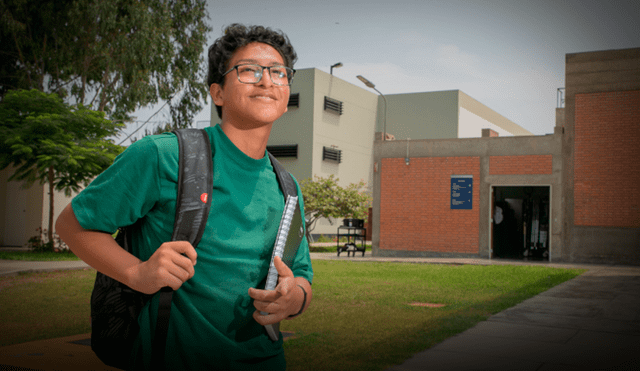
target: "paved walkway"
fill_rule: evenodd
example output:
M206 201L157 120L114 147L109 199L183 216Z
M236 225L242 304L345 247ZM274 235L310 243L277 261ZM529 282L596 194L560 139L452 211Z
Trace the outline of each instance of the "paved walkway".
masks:
M43 261L26 261L4 260L0 260L0 276L15 275L21 272L42 272L60 270L80 269L89 268L87 264L82 261L53 261L49 262Z
M605 267L591 267L586 273L495 315L468 330L416 355L399 366L392 367L387 371L448 370L532 370L542 371L565 370L640 370L640 267Z
M372 258L368 250L364 257L359 254L355 257L338 256L334 253L311 253L313 259L353 261L390 261L441 264L473 264L488 265L501 264L524 265L540 265L563 268L584 268L589 271L580 276L495 315L472 328L412 357L401 365L391 367L386 371L451 370L531 370L542 371L565 370L640 370L640 266L578 265L574 264L476 259L420 258ZM26 370L109 370L93 355L86 341L91 335L85 334L64 338L39 341L0 348L0 368ZM78 262L58 262L41 264L0 261L0 274L13 274L20 269L36 270L77 269L83 266Z

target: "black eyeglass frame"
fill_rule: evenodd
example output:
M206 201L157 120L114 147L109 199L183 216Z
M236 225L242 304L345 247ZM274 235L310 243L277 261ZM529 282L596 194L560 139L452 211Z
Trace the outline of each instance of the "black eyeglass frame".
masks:
M245 63L243 64L239 64L232 67L227 71L221 75L221 80L228 74L234 70L238 71L237 72L237 78L239 82L246 84L256 84L261 81L264 74L264 69L267 69L269 77L274 85L281 86L290 86L293 80L294 75L297 70L284 66L280 65L268 66L263 66L258 64L250 63ZM244 82L240 80L239 72L237 69L242 66L256 66L261 68L261 74L259 79L255 82ZM282 85L275 82L271 74L271 67L284 68L289 71L286 72L291 71L290 77L287 78L288 84L286 85Z

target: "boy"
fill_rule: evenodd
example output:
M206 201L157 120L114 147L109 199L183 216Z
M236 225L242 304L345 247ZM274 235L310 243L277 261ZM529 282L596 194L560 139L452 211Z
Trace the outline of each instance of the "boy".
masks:
M151 294L166 286L175 289L165 352L165 369L215 370L284 370L286 366L281 340L272 343L262 326L300 315L308 307L312 296L311 283L313 275L307 241L303 239L291 270L277 257L275 263L280 276L276 291L262 291L284 205L284 199L266 152L266 147L273 122L286 112L296 55L286 35L260 26L247 27L233 23L209 49L209 77L210 94L221 119L220 125L206 129L211 143L214 173L211 209L202 239L196 249L185 241L170 242L174 222L178 175L178 157L177 140L172 133L146 137L133 144L62 212L56 224L56 231L76 255L98 270L138 291ZM131 369L149 369L158 302L157 294L143 309L139 317L140 332L131 356ZM134 255L129 254L117 245L110 235L119 227L139 222L140 232L134 235Z

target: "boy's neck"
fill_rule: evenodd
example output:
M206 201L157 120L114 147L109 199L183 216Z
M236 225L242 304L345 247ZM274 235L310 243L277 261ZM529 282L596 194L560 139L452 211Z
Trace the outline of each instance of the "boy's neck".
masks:
M223 131L235 146L248 156L254 159L261 159L264 157L267 144L272 126L272 124L262 126L249 129L240 129L233 125L224 122L219 125Z

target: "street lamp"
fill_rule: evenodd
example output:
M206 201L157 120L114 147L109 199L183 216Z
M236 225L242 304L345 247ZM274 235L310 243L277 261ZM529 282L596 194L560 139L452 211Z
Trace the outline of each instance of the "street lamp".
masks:
M357 78L363 82L367 87L371 88L377 92L382 96L384 103L385 107L384 114L384 123L382 140L385 141L386 139L386 122L387 108L387 104L385 96L379 91L376 89L374 84L362 76L358 74Z
M332 73L334 67L337 68L341 67L344 65L340 62L336 63L330 67L330 74L333 75L333 71Z

